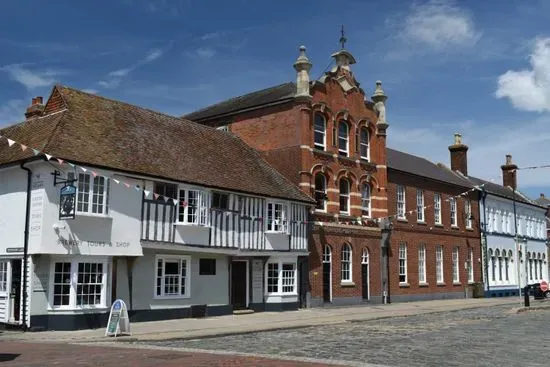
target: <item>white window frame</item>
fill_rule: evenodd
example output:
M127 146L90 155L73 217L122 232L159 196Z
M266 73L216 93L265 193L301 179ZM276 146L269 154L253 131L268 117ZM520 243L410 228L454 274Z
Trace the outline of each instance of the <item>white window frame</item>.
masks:
M425 222L424 201L424 191L420 189L417 189L417 222Z
M349 215L351 210L350 205L351 184L350 180L344 177L340 178L338 187L339 191L339 212L342 214ZM346 182L347 186L347 194L343 194L341 188L344 181ZM345 198L347 210L342 210L341 206L342 198Z
M465 201L465 208L466 224L466 228L468 229L472 229L473 223L471 216L472 218L471 200L467 199Z
M441 207L441 194L435 192L434 197L434 223L440 225L442 224Z
M436 248L436 281L439 285L444 283L444 272L443 251L443 246L439 244Z
M196 187L180 186L178 188L178 199L176 223L179 224L183 224L199 226L207 226L209 222L210 195L207 191ZM196 204L191 205L190 200L191 192L193 192L195 196ZM190 221L189 219L190 215L190 209L195 208L194 219ZM182 198L182 190L184 194ZM183 214L183 220L181 217Z
M316 211L325 212L327 211L327 203L328 199L327 194L327 181L328 181L326 177L323 173L317 173L314 178L315 190L314 188L315 193L316 205L315 209ZM323 195L324 199L322 200L323 204L323 208L318 208L317 205L317 195ZM323 189L319 189L319 188L317 184L317 177L322 177L323 183Z
M0 263L0 294L7 294L8 292L8 274L9 264L10 260L1 260Z
M452 197L449 199L450 205L450 211L451 225L452 227L456 227L458 226L457 215L457 202L456 198Z
M397 199L397 218L400 219L406 219L406 192L405 187L401 185L397 185L397 195L396 193Z
M419 245L418 256L418 274L419 284L427 284L426 273L426 246L425 244L421 244Z
M73 179L77 176L77 182L75 183L76 189L75 212L78 214L89 216L107 216L109 208L108 209L109 182L109 178L99 175L91 175L93 174L78 172L80 173L70 172L67 176L68 179ZM101 207L101 211L97 210L96 212L93 211L94 201L94 195L98 196L102 194L102 200L97 202L98 208ZM103 180L103 191L99 192L96 188L100 180ZM80 187L84 185L84 179L88 180L88 188L85 193ZM79 204L83 206L87 204L87 210L79 209ZM86 194L87 196L87 200L82 200Z
M326 149L326 141L327 121L326 117L322 114L318 112L314 114L314 120L313 124L314 132L314 148L317 149L325 151ZM319 130L317 127L317 116L321 117L323 121L323 130ZM316 133L318 133L322 134L323 138L323 142L321 143L316 141Z
M408 284L407 262L407 247L406 243L400 243L399 248L399 283L402 284Z
M468 279L469 284L474 282L474 261L473 248L470 247L468 251L469 251L468 257L469 259Z
M340 154L341 155L347 157L349 156L349 148L350 128L350 123L344 120L340 120L338 124L338 150ZM340 126L345 124L346 128L346 135L344 136L343 137L340 133ZM341 149L341 142L345 142L345 149Z
M288 229L288 207L286 203L278 201L266 201L266 232L273 233L287 233ZM279 213L279 215L276 214Z
M268 295L297 295L297 266L295 258L291 259L279 258L281 259L276 259L270 260L266 263L265 268L265 293ZM268 292L268 278L269 264L277 264L277 292ZM293 276L285 278L283 272L284 272L283 267L285 265L293 265ZM284 292L283 289L285 279L293 279L292 290L291 292Z
M456 283L454 284L460 283L460 275L459 254L459 247L455 246L452 251L452 257L453 277L453 283Z
M192 265L191 260L191 256L156 254L153 268L154 272L153 273L154 280L153 281L153 299L183 299L191 297L191 273L192 275L191 267ZM179 262L178 270L179 280L179 286L178 295L164 295L166 261L170 262L177 261ZM161 259L163 263L161 283L161 293L159 296L157 293L158 263ZM182 277L182 263L185 262L186 273L184 281L185 293L181 295Z
M341 283L353 283L353 250L350 244L346 243L342 246L341 257L341 270L340 275L341 279ZM346 271L343 265L344 263L350 265Z
M50 260L50 268L48 300L48 310L80 310L95 309L93 310L108 308L107 297L109 285L108 278L110 271L109 267L110 263L108 259L104 257L88 256L69 257L55 256ZM91 263L102 264L101 301L99 305L88 305L78 306L76 300L77 302L78 267L79 263ZM69 301L69 305L54 305L54 294L55 264L57 263L70 263L70 280Z
M366 218L370 218L372 216L371 203L372 203L371 194L372 192L370 184L368 182L364 182L361 186L361 206L362 216ZM368 195L364 194L368 192Z
M361 159L369 161L370 159L370 134L369 130L365 127L362 127L359 132L359 137L360 143L359 148L359 152ZM366 133L366 143L363 139L363 131L367 132ZM362 154L364 149L366 149L366 155Z

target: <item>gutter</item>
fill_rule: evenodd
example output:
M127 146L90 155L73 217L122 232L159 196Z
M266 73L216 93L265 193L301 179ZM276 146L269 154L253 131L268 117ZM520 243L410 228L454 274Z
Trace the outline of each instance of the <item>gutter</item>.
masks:
M490 292L489 279L488 259L487 256L487 236L486 232L487 228L487 221L486 214L487 210L486 205L486 199L487 193L484 186L482 186L481 197L483 204L483 216L484 220L483 221L484 225L482 227L482 247L483 275L485 282L486 280L487 292Z
M32 171L28 168L24 166L26 162L22 162L20 165L21 169L27 171L27 183L26 206L25 224L24 237L24 244L23 267L23 285L22 283L23 291L23 310L22 308L23 329L26 330L28 326L27 325L27 304L28 294L27 285L28 263L28 256L29 234L30 210L31 188L32 175Z

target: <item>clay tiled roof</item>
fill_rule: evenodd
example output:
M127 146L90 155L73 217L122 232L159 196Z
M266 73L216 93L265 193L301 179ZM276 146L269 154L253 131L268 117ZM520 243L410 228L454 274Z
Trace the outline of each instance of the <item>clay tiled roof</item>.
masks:
M387 163L388 169L391 169L419 176L462 187L471 188L474 186L466 180L458 176L448 169L432 162L424 158L399 151L389 148L387 148Z
M201 120L234 112L278 102L288 101L295 97L296 91L296 87L295 83L290 82L279 85L233 98L221 102L204 108L186 115L183 118L195 121Z
M63 86L56 86L50 96L63 110L44 117L34 119L0 130L0 134L26 145L38 148L51 155L73 162L161 178L271 197L288 199L313 203L310 198L263 160L259 154L232 134L140 107L90 94ZM23 152L18 148L0 144L0 165L11 163L31 157L33 152Z

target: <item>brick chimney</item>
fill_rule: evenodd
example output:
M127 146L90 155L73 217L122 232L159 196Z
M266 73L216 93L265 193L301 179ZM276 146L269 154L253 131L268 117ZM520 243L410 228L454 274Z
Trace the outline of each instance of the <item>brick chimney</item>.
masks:
M44 113L45 106L43 103L43 98L42 96L38 96L34 98L32 98L32 100L31 105L26 109L25 116L27 120L36 117L40 116Z
M517 188L517 165L512 163L512 157L509 153L506 157L506 163L501 166L503 177L503 186L508 186L516 190Z
M467 155L468 147L462 143L462 136L458 133L454 133L454 144L448 147L449 151L450 151L451 167L452 170L461 172L463 175L468 176L467 163Z

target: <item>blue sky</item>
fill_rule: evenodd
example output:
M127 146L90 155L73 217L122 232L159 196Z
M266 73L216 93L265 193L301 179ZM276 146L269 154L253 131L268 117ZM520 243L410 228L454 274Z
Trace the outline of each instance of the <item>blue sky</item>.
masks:
M84 2L61 0L49 2L19 0L0 3L0 126L22 119L24 109L35 95L47 96L56 82L175 115L181 115L217 101L295 79L293 64L302 43L313 65L311 77L317 79L329 64L331 53L339 48L338 40L341 23L345 24L348 41L346 47L358 61L351 69L369 96L379 78L388 96L389 146L448 164L450 159L447 147L453 140L453 133L460 132L469 147L469 173L501 183L500 166L509 152L520 167L550 164L550 29L547 24L550 2L543 0L507 0L504 7L501 1L339 1L262 1L234 0L230 4L221 1L163 0L119 0ZM521 189L536 198L541 191L550 196L550 168L517 172Z

